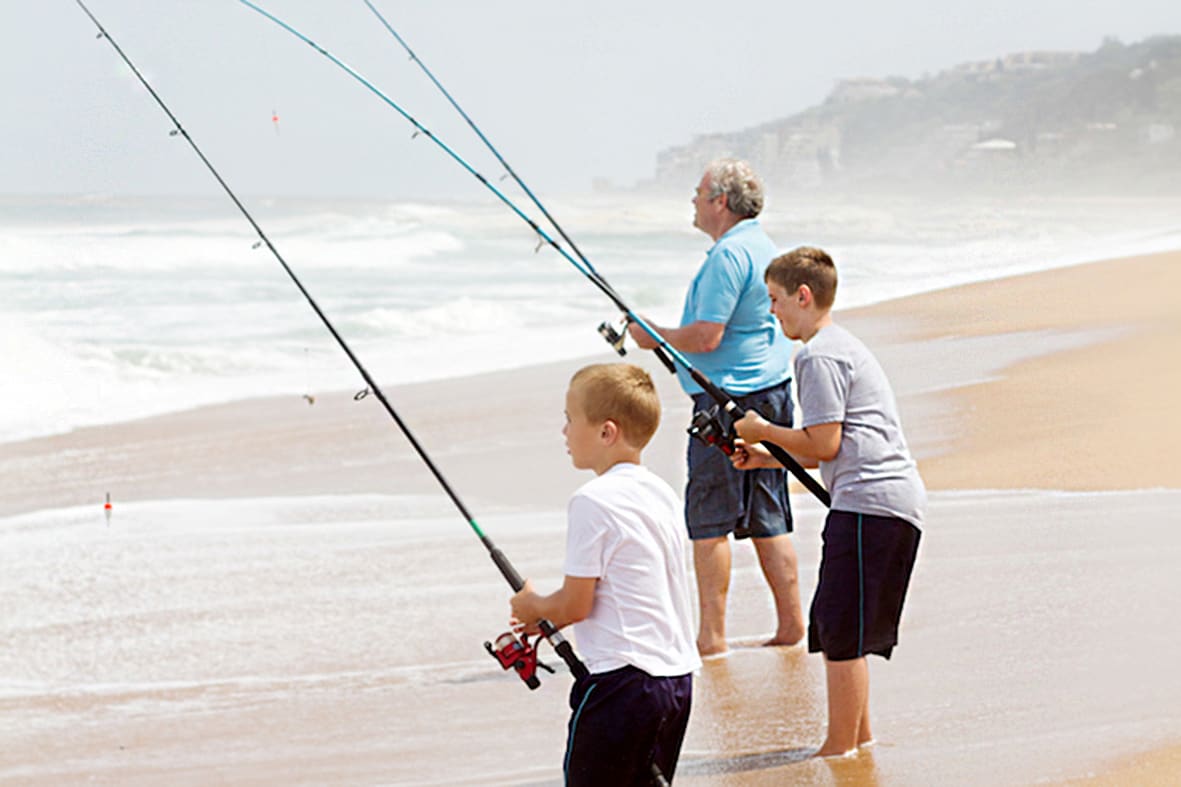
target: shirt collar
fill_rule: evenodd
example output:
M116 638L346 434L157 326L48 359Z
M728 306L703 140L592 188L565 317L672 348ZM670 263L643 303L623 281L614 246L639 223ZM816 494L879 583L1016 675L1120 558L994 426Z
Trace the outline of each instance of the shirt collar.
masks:
M715 241L714 247L730 236L738 234L758 225L758 218L756 217L742 219L727 231Z

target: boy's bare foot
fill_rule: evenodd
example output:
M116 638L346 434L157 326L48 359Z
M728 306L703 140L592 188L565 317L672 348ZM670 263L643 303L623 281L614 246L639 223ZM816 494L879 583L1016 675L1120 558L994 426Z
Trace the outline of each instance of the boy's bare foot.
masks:
M845 750L840 746L831 745L826 742L821 748L811 755L812 758L845 758L855 756L858 752L857 748Z
M798 635L793 634L783 635L778 634L774 637L761 644L765 647L780 647L778 646L788 647L796 645L801 641L803 637L802 633Z
M764 646L792 646L799 643L804 637L806 630L801 621L791 618L779 621L774 637L764 643Z
M728 647L725 641L716 642L712 641L706 642L698 639L697 646L699 654L702 658L717 657L728 653Z

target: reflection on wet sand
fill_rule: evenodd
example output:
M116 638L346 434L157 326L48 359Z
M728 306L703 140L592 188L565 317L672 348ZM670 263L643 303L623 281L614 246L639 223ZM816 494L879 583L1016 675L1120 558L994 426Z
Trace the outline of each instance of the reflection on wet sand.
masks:
M694 711L678 771L678 781L691 784L748 784L763 774L782 782L785 767L792 767L793 779L799 765L810 758L823 736L826 716L822 661L808 655L804 647L754 647L734 647L726 658L706 660L695 684ZM836 764L844 772L851 762L873 759L864 754Z

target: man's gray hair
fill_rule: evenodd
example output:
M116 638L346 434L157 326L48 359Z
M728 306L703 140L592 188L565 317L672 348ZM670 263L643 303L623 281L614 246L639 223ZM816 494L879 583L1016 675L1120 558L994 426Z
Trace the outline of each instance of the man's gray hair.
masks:
M730 158L721 158L710 163L707 169L711 184L711 198L725 194L729 210L743 218L754 218L760 214L764 205L764 197L763 184L746 161Z

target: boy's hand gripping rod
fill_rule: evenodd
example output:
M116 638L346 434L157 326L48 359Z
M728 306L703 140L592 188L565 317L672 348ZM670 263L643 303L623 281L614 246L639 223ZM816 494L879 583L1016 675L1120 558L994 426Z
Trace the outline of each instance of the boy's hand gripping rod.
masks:
M489 190L518 217L527 223L542 241L553 248L593 283L631 320L649 334L668 358L661 358L668 365L669 357L678 364L736 421L746 412L729 394L717 386L698 370L662 336L633 311L619 295L580 253L581 262L573 257L502 192L438 137L422 125L397 103L356 70L279 18L248 0L238 1L271 21L311 47L356 80L397 112L414 127L416 138L421 132ZM537 199L463 111L437 81L373 6L366 0L368 5L437 85L495 155L505 168L573 248L573 244ZM832 504L827 490L784 450L775 444L765 441L761 444L811 492L827 507Z
M831 498L828 491L793 458L781 447L767 440L760 443L819 500L827 507L831 507ZM741 419L746 411L724 391L716 386L703 374L694 368L687 366L687 371L693 378L725 411L735 421Z
M493 561L515 592L524 586L523 580L504 554L485 534L406 424L400 417L378 385L262 229L153 88L85 4L80 0L75 1L99 30L97 38L105 38L167 116L175 128L169 134L182 136L252 227L262 243L268 248L355 367L371 390L397 425L484 545ZM572 647L551 622L543 620L539 624L541 631L573 673L576 678L588 675L588 670L574 652Z

